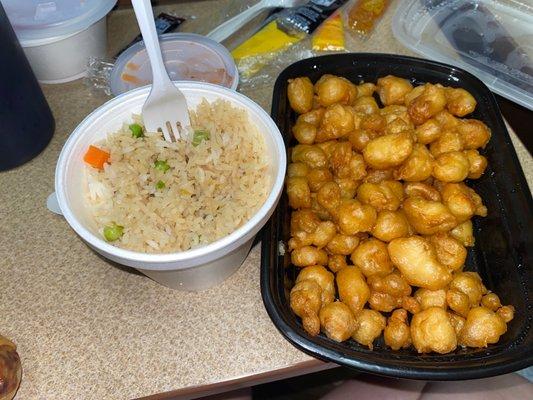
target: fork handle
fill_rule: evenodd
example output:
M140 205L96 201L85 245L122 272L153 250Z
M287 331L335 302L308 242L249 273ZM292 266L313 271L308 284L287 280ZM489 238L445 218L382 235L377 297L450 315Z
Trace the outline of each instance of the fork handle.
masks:
M225 22L220 25L207 34L206 36L218 42L221 42L226 39L265 9L269 7L269 1L265 0L258 1L258 3Z
M148 54L151 66L153 78L153 87L163 87L172 82L171 81L165 68L159 43L158 36L156 31L153 12L150 0L132 0L132 3L134 10L140 29L143 38L144 44Z

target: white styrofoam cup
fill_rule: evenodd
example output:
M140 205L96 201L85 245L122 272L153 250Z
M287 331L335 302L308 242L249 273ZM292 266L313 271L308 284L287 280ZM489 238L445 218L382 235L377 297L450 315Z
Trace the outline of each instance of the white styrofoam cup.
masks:
M106 16L105 16L87 28L71 34L49 38L24 40L20 40L21 44L36 77L42 83L51 84L68 82L85 76L89 57L103 58L106 54Z
M59 157L56 169L55 184L57 199L62 213L75 232L96 251L111 260L137 269L154 280L168 287L185 290L202 290L219 283L235 272L243 262L251 246L254 237L268 220L273 212L281 195L286 168L286 151L283 139L275 123L261 107L245 96L228 88L200 82L182 81L174 83L183 91L190 108L195 108L203 98L210 102L220 99L230 101L234 106L247 110L251 122L255 124L264 137L269 161L270 190L266 201L250 220L231 234L208 245L181 252L154 254L135 252L117 247L103 240L87 210L85 198L87 181L85 181L83 156L89 145L101 140L108 134L118 131L125 122L131 122L133 113L140 114L142 106L150 90L149 86L129 91L109 101L87 116L77 127L66 142Z

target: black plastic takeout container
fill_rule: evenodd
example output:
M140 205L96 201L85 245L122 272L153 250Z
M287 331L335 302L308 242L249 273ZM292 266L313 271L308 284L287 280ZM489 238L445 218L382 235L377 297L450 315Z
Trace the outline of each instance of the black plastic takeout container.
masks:
M481 179L468 182L482 197L488 209L488 217L473 217L476 245L469 249L466 269L479 272L486 286L500 296L503 304L513 304L516 308L515 318L508 324L508 332L501 337L499 342L484 349L459 349L449 354L418 354L412 349L393 351L385 347L380 338L371 350L351 340L341 343L334 342L322 334L313 338L305 332L298 317L294 315L289 306L289 293L297 273L287 253L280 255L279 247L289 239L290 210L285 192L268 225L264 227L262 240L261 287L264 304L272 320L280 331L293 345L315 357L359 370L392 377L431 380L456 380L480 378L503 374L533 365L532 303L531 298L533 281L531 268L533 253L532 215L533 201L510 138L493 95L481 81L466 71L440 63L415 58L382 54L359 54L355 53L308 58L291 65L282 72L276 81L273 95L272 116L283 133L287 148L295 143L290 131L296 115L290 108L286 94L288 79L306 75L314 82L325 73L343 76L356 83L361 81L374 82L380 77L390 74L406 78L417 84L428 82L464 88L474 95L478 103L475 112L468 117L483 120L492 129L492 139L483 152L489 159L489 166Z

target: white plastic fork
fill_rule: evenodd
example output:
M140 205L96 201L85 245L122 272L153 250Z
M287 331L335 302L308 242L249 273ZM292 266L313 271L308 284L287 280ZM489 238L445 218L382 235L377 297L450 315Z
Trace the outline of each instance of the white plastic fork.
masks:
M152 87L148 97L142 108L142 116L145 127L148 132L162 131L165 139L170 142L177 141L190 125L190 119L186 100L183 94L171 81L165 68L155 27L154 18L150 0L131 0L149 58L153 77Z
M216 41L221 42L226 39L247 23L266 9L279 8L286 8L295 7L303 4L306 0L260 0L260 1L217 27L206 35L208 37Z

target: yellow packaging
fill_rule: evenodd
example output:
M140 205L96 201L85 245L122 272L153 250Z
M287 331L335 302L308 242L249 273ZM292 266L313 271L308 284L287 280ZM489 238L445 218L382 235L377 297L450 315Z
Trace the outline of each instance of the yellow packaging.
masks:
M336 11L333 15L323 22L321 26L317 29L312 37L312 49L316 51L341 51L345 50L344 27L340 11Z
M251 76L261 69L264 65L274 58L279 53L285 50L290 46L300 41L301 37L291 36L282 30L278 28L276 21L272 21L247 40L237 47L231 53L240 71L245 76Z

